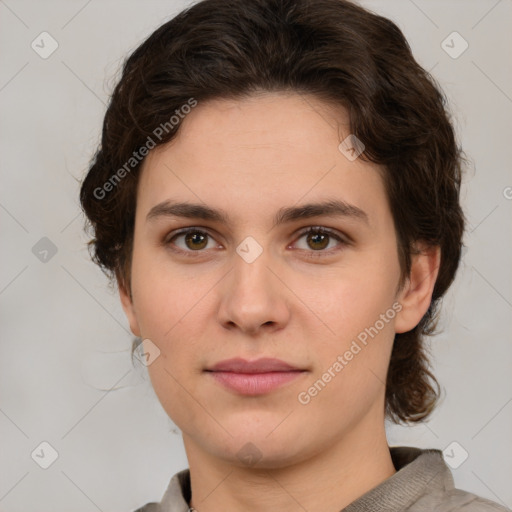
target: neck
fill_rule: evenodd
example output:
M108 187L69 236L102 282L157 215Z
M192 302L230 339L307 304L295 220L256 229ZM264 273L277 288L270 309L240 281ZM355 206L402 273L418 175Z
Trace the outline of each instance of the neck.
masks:
M341 510L371 489L377 486L396 472L391 459L383 424L379 431L359 425L340 440L317 454L285 467L263 469L240 467L203 452L184 433L184 439L190 470L192 495L191 506L199 512L233 512L244 510L255 512L266 512L271 509L283 512L296 512L301 509L310 512L323 512L327 510Z

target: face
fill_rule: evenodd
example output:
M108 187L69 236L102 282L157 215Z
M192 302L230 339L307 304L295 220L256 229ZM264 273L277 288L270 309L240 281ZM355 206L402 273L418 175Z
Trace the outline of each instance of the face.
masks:
M166 412L183 432L187 451L195 450L236 464L251 442L262 466L275 467L306 459L360 431L382 427L384 419L384 384L395 331L410 329L423 313L412 314L402 303L405 292L397 291L400 273L394 226L379 167L359 159L351 161L337 146L350 134L346 114L309 97L273 93L254 96L241 100L217 100L197 105L184 120L176 139L151 151L145 161L138 187L131 279L133 300L121 289L121 298L133 332L144 339L149 352L157 348L160 352L148 368L153 387ZM212 372L216 364L234 358L251 362L264 358L279 359L294 370L280 366L253 368L257 373L248 376L246 367L231 367Z

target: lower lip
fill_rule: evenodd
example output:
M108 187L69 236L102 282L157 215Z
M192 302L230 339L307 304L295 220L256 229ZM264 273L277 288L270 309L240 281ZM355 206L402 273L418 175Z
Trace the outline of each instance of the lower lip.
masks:
M303 371L272 372L252 374L243 373L225 372L220 371L216 372L210 372L213 378L228 388L244 395L252 395L252 396L264 394L270 392L295 379L304 373Z

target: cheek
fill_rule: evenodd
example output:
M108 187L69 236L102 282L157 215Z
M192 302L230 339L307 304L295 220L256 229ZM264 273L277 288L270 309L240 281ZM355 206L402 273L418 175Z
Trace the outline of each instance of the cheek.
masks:
M394 336L394 319L397 311L393 307L393 287L387 286L377 287L373 281L366 286L354 279L352 287L347 282L332 291L328 300L320 294L318 298L318 314L329 328L323 330L323 335L314 341L315 370L306 386L301 390L307 395L301 395L305 401L310 400L309 411L317 410L318 414L311 414L315 421L323 422L318 428L335 429L345 421L355 421L367 412L385 392L386 377ZM321 415L324 410L330 410L329 416Z
M135 308L142 335L162 344L167 343L167 339L172 339L174 333L182 322L195 312L208 289L208 283L204 280L193 277L190 272L184 272L169 264L165 257L157 257L149 251L140 250L134 252L132 264L132 288Z
M374 325L377 320L391 308L395 300L395 292L399 277L399 268L397 263L392 259L387 260L383 258L379 262L374 256L370 258L359 258L358 264L350 264L314 275L306 276L296 273L292 287L295 293L311 311L311 322L316 322L322 330L324 340L348 340L357 337L359 333ZM384 330L392 330L394 314L394 310L390 310ZM383 330L379 323L379 330Z
M394 322L399 306L395 300L395 291L399 276L399 268L391 250L389 258L379 258L372 256L359 261L359 266L349 265L345 268L340 268L331 275L314 280L302 280L297 283L297 294L305 297L304 302L312 307L315 315L309 315L310 320L308 332L312 333L314 324L318 336L311 340L318 364L315 373L315 378L320 378L330 369L336 376L328 386L333 390L338 390L332 399L351 403L369 396L380 390L384 385L389 359L394 337ZM330 375L326 375L324 380L328 380ZM322 398L326 400L329 392ZM337 357L341 356L341 363Z
M141 254L133 259L133 284L134 302L142 337L150 339L159 349L161 355L147 368L155 392L168 414L184 414L189 408L191 412L196 411L182 385L191 393L195 394L196 378L207 363L206 358L210 353L205 345L205 333L212 320L212 294L208 293L215 287L215 272L210 272L206 275L192 275L193 264L181 271L167 262Z

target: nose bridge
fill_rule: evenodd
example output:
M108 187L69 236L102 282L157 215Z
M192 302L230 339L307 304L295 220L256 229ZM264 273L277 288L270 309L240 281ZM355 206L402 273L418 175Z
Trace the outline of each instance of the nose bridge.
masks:
M256 294L270 286L269 277L270 272L268 266L272 265L271 256L268 246L262 246L253 236L246 236L239 244L236 248L236 254L233 255L233 267L232 277L234 289L233 291L241 297L244 297L251 293Z
M234 267L232 275L234 289L239 298L243 298L252 294L255 295L262 293L267 293L270 295L272 284L269 279L270 272L268 268L270 263L268 260L268 254L262 254L253 261L248 261L238 255L234 259Z

